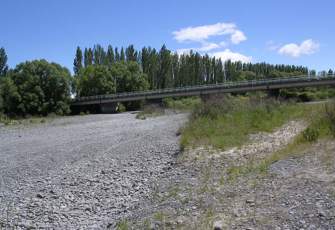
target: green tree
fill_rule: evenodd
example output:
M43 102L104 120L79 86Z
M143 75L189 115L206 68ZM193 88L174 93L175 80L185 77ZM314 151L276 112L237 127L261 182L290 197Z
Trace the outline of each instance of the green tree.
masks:
M72 79L69 70L55 63L50 63L45 60L34 60L36 61L27 62L19 64L9 75L10 80L7 81L10 86L13 81L13 93L16 86L19 97L14 93L15 100L9 100L6 102L7 112L13 112L20 115L33 114L40 114L45 115L49 113L65 114L69 113L70 91ZM8 106L7 102L13 105L14 106Z
M120 56L117 46L115 49L115 61L118 62L120 61Z
M112 74L110 70L107 66L99 65L92 65L85 68L81 69L77 77L77 96L90 96L97 95L110 94L115 93L115 79Z
M4 47L0 48L0 77L3 76L5 76L8 70L7 60L8 60L6 52L4 48L2 48Z
M165 88L170 86L172 81L172 76L171 69L172 71L171 64L171 51L168 50L165 45L163 45L159 53L159 62L160 66L159 71L159 75L158 84L159 88Z
M132 61L136 62L137 60L138 52L135 50L133 45L131 45L127 47L126 50L126 60L128 61Z
M106 64L110 66L115 62L115 57L113 47L110 45L109 44L106 56Z
M76 52L76 55L74 61L74 73L77 74L83 66L82 61L83 63L83 56L82 51L78 45Z
M84 66L87 67L88 67L88 66L93 64L93 52L91 48L88 48L90 49L85 48L84 53Z
M126 60L124 48L122 47L121 46L120 57L120 61L125 61Z
M0 111L5 113L9 115L14 115L19 113L19 109L18 109L17 105L19 105L21 101L21 97L18 92L18 90L13 81L9 76L3 77L5 78L0 79L0 94L1 106Z
M99 45L95 45L93 49L94 63L96 65L101 65L105 64L106 53L105 53L104 49L101 45L97 44Z

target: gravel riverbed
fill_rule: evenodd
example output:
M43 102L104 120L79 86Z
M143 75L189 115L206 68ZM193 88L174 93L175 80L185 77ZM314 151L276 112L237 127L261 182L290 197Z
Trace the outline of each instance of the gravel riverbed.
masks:
M177 131L187 118L187 114L174 114L141 120L135 119L136 114L128 113L109 115L94 115L59 118L43 124L24 126L0 127L0 228L16 227L20 229L33 228L81 229L90 228L114 228L118 221L129 216L135 216L140 214L148 199L153 185L165 178L181 172L171 169L175 163L176 155L179 151Z

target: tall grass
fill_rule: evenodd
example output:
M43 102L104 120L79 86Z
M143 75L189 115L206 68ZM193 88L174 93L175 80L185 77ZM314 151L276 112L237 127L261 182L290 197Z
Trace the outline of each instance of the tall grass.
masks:
M242 175L251 172L256 172L265 173L272 164L277 161L284 159L288 157L297 156L304 154L306 149L311 148L314 143L320 139L334 138L335 136L334 128L335 122L335 101L329 103L323 104L316 106L305 105L307 111L309 110L312 115L308 119L309 123L308 127L300 134L294 138L294 140L283 148L267 156L263 159L261 161L251 162L248 164L241 166L233 167L229 169L232 177Z
M199 97L186 97L184 98L175 99L171 98L167 98L163 99L163 104L166 108L183 111L191 111L197 106L201 104L201 101Z
M316 104L310 105L289 103L261 97L239 97L226 96L213 98L197 107L192 113L190 121L182 130L181 144L181 148L194 147L202 145L207 145L222 149L225 149L230 147L239 146L248 141L248 134L260 132L269 132L291 120L298 119L310 119L315 114L319 113L323 105Z

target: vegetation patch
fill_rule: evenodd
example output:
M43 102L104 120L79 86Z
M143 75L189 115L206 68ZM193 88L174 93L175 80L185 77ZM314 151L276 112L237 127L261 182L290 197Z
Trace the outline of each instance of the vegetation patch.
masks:
M214 98L200 105L192 112L190 120L186 126L182 129L181 148L196 147L203 145L212 146L216 148L223 149L239 146L248 141L250 134L261 132L271 132L276 128L281 126L290 120L299 119L309 119L313 114L318 112L324 105L315 104L309 105L283 102L272 99L261 97L240 97L225 96Z
M247 165L230 167L227 171L229 180L233 180L242 175L249 173L266 173L271 165L276 162L280 160L285 159L289 157L296 157L304 153L304 150L308 149L316 142L320 139L332 138L334 134L333 131L334 122L331 118L331 114L335 113L335 109L334 102L330 102L332 103L323 104L316 106L305 105L309 110L312 115L309 119L309 123L308 127L289 144L280 150L273 153L260 161L249 162Z
M171 98L167 98L163 99L163 103L164 107L178 111L192 111L193 109L201 104L201 99L198 97L187 97L183 98L179 98L177 99Z
M145 120L146 118L159 116L164 114L164 108L163 108L158 105L145 105L142 110L138 114L137 112L136 118L138 119Z

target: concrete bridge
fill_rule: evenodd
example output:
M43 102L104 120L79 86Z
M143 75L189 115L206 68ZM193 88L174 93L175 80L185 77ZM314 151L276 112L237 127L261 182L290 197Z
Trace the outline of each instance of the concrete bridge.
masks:
M217 84L201 85L176 88L161 89L157 90L136 92L121 93L117 94L82 97L77 98L72 102L72 106L80 108L80 107L95 106L99 108L102 113L110 113L115 111L118 102L126 102L144 100L159 100L163 98L170 97L198 96L205 97L210 94L227 93L234 93L254 91L258 91L300 87L321 86L326 86L335 85L335 76L328 76L324 77L314 76L297 76L297 77L270 79L232 82L228 82Z

